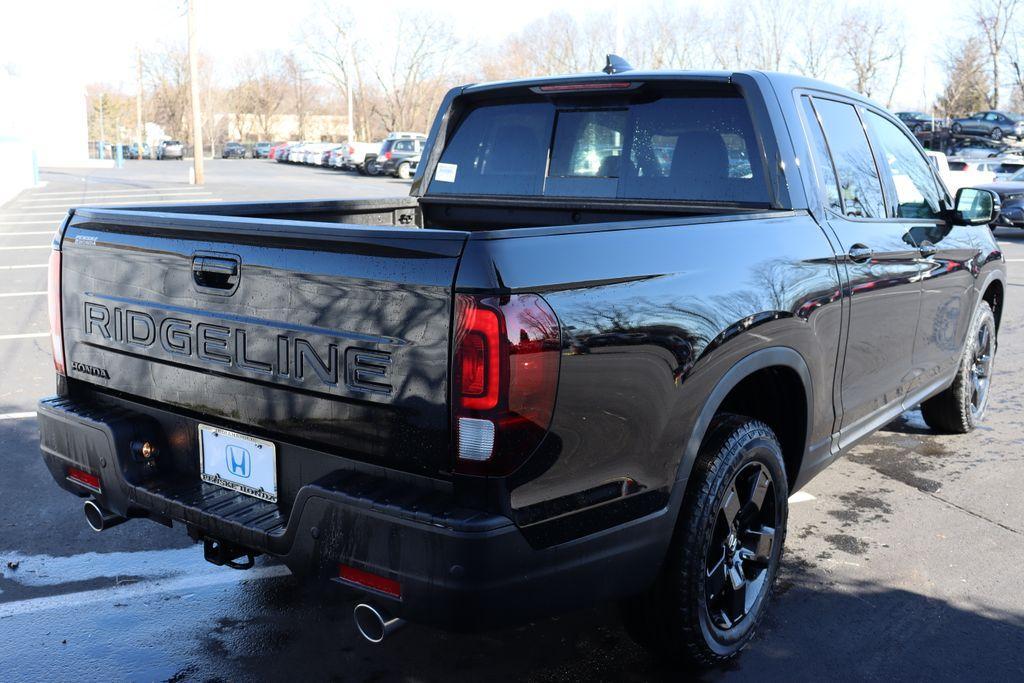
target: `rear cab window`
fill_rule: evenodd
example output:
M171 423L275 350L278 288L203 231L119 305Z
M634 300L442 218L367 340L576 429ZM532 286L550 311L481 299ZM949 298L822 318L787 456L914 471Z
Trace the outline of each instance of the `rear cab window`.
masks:
M580 197L729 203L765 206L771 202L759 141L745 101L733 86L678 84L671 88L649 83L629 93L546 96L542 94L524 95L498 102L480 101L464 110L448 140L427 190L427 195Z

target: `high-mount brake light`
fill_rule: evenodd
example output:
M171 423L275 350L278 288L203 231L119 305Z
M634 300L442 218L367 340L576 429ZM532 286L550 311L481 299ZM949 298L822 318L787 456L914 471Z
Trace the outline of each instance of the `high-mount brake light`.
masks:
M62 330L61 287L61 252L55 249L50 252L48 268L48 284L47 291L48 313L53 362L56 372L62 375L66 375L66 369Z
M534 294L496 296L457 295L456 316L453 413L456 436L455 471L468 474L505 475L519 467L537 448L547 432L553 414L560 360L560 328L554 312L543 298Z
M540 92L547 93L574 92L627 89L634 87L634 83L626 81L602 82L604 81L592 81L588 82L541 85L536 89Z

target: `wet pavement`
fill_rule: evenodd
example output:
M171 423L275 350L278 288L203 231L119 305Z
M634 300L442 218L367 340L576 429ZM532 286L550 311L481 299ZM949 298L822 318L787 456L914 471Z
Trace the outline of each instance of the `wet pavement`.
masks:
M68 204L120 194L146 195L146 201L179 201L178 191L199 199L285 198L387 195L405 191L399 183L256 161L226 161L209 164L207 188L200 190L183 185L185 167L146 161L119 171L92 171L89 183L72 173L43 173L46 184L0 209L0 246L30 247L0 250L0 452L4 463L0 496L0 680L185 680L502 681L681 680L694 674L661 669L625 636L610 606L493 633L458 636L410 624L378 647L359 639L351 622L352 594L301 585L280 566L261 558L254 569L244 573L207 564L183 531L138 520L96 535L84 524L79 501L55 487L38 457L34 402L53 389L44 290L47 235ZM915 411L906 414L815 479L792 505L784 564L772 610L750 648L730 668L701 673L698 679L1024 679L1024 435L1020 428L1024 381L1021 347L1024 336L1024 233L1002 229L998 235L1008 257L1010 276L990 411L983 427L967 436L933 436Z

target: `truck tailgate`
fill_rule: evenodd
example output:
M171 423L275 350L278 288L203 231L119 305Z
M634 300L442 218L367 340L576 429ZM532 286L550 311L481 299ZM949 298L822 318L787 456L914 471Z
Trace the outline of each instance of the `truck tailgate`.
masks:
M447 403L453 280L467 234L457 232L109 210L79 210L70 220L62 241L62 306L68 377L124 394L201 414L203 420L259 435L313 446L369 462L431 475L447 469L450 417Z

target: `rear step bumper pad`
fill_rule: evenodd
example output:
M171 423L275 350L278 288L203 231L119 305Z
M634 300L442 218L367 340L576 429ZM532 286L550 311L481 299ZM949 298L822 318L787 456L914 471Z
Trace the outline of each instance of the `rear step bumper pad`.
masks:
M399 581L402 596L374 595L398 616L451 628L500 626L638 592L652 581L664 554L663 536L672 523L664 511L577 540L542 549L534 549L508 518L455 506L449 497L433 492L411 492L407 484L343 468L299 490L291 510L185 476L165 476L131 458L131 442L140 435L158 429L150 417L118 406L77 403L70 398L54 397L39 401L40 451L56 483L79 496L94 496L104 508L126 517L146 517L183 522L202 535L279 557L295 574L337 580L339 564L347 564ZM101 493L90 492L65 477L69 465L99 476Z

